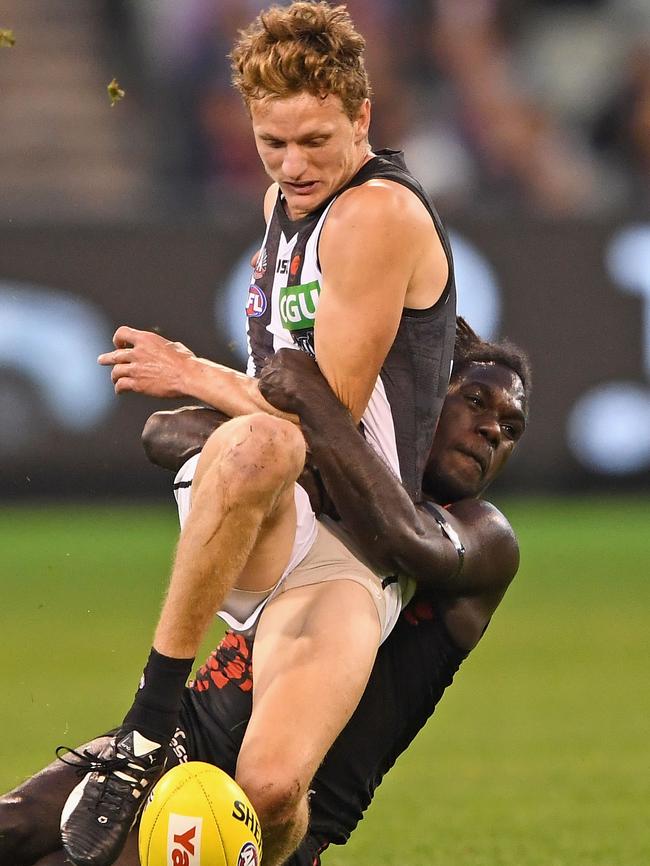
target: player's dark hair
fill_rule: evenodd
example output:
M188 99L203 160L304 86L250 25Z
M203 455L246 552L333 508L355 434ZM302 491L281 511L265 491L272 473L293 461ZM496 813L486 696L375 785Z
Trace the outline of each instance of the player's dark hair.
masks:
M484 340L478 336L465 319L459 316L456 320L456 337L453 363L452 380L457 377L472 363L491 363L500 364L507 367L517 374L523 384L527 409L532 386L530 361L526 352L509 340L491 341Z

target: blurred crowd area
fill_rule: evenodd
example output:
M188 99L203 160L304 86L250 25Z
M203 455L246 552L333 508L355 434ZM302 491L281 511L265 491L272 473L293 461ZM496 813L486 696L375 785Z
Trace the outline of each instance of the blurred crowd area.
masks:
M612 215L630 209L646 212L650 203L650 0L348 0L347 7L367 41L367 64L374 89L371 145L404 149L410 166L444 212L499 213L512 211L552 217ZM238 30L270 3L255 0L6 0L0 10L0 28L13 28L17 45L0 50L0 102L3 118L0 153L4 195L0 197L0 215L7 217L156 217L189 213L201 215L236 202L256 204L266 184L254 147L247 115L230 84L228 53ZM123 101L110 109L104 88L114 75L127 93Z

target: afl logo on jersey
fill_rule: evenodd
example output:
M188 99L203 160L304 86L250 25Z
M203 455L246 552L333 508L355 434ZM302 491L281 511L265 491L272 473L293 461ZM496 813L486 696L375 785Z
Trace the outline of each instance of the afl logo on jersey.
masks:
M265 295L261 289L253 283L249 288L248 298L246 310L247 317L259 317L263 315L267 307L267 300Z
M258 252L253 274L255 279L260 279L266 274L268 257L265 247Z

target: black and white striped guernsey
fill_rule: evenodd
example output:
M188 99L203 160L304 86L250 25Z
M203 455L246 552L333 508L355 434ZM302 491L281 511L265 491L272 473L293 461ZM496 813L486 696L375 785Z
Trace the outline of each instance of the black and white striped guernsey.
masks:
M439 217L423 188L407 169L401 152L384 150L377 152L337 194L326 201L313 213L294 221L287 216L279 193L249 287L247 310L249 353L248 374L258 377L267 358L280 348L291 347L313 352L313 328L321 282L318 249L319 238L330 208L338 195L347 189L377 178L394 181L410 189L427 208L444 249L449 269L447 285L437 303L427 310L404 309L394 343L388 353L362 421L364 435L401 479L412 498L419 498L424 468L448 385L455 335L456 297L452 256L448 239ZM364 339L363 324L359 322L359 341Z

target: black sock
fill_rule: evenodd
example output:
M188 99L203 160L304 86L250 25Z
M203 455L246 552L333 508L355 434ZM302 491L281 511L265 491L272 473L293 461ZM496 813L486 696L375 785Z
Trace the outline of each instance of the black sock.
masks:
M176 729L183 691L194 662L194 658L186 659L173 658L161 654L152 648L132 707L125 717L122 728L135 729L148 738L160 743L168 743Z

